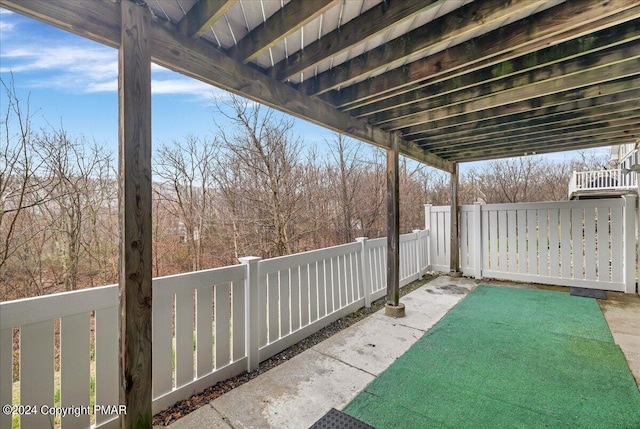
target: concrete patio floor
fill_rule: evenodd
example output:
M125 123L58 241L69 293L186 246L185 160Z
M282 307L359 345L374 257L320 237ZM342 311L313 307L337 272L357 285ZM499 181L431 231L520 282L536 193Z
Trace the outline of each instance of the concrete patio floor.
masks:
M229 392L170 425L171 429L219 428L308 428L332 408L341 410L350 402L370 383L410 347L480 282L470 279L441 276L408 294L400 300L406 305L406 318L394 319L385 316L383 310L357 323L273 369ZM607 292L608 301L598 301L615 340L621 348L638 385L640 384L640 296ZM569 291L565 288L482 281L483 284L493 284L508 287L528 287Z

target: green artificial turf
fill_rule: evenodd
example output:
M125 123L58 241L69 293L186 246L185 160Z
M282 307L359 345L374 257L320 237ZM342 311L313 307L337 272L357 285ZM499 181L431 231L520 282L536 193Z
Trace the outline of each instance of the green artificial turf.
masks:
M487 286L481 284L347 406L345 412L379 429L394 428L640 428L640 394L622 352L614 342L603 315L594 299L571 296L562 292Z

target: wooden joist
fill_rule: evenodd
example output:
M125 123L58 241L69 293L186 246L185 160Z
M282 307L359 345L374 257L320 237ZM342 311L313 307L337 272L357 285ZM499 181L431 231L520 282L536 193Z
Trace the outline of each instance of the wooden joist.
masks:
M619 31L614 27L631 21L637 25L637 19L640 14L640 6L632 0L620 2L602 2L598 0L588 0L579 2L566 2L521 21L517 21L467 41L367 80L340 90L328 92L322 95L322 99L346 111L374 103L378 103L388 98L432 84L450 79L526 55L533 54L556 44L582 37L585 41L605 37L611 32L611 37L616 37ZM304 87L320 88L319 84L313 79ZM306 92L314 94L320 92L310 90Z

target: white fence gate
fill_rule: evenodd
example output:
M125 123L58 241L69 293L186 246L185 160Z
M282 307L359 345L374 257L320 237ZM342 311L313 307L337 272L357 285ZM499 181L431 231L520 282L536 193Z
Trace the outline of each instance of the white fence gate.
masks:
M462 206L459 213L460 237L460 268L465 275L509 280L582 287L634 293L636 278L636 196L626 196L622 198L537 203L499 204ZM426 205L426 227L430 230L430 246L432 270L449 271L450 239L450 207L433 207Z

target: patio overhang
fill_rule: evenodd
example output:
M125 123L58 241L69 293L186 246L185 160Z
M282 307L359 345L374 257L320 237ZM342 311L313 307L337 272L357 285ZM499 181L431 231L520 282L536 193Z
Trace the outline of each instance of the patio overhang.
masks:
M119 49L121 82L131 65L145 69L149 61L234 93L387 150L390 163L397 162L398 153L450 173L462 162L598 147L631 142L640 134L640 6L636 0L510 0L407 0L403 1L269 0L246 2L235 0L169 0L165 1L95 0L0 0L0 6ZM145 256L151 242L150 213L137 205L151 194L149 175L150 153L144 145L150 144L147 102L151 76L132 72L138 84L120 86L121 165L129 164L130 174L121 169L121 189L132 186L138 196L121 207L122 231L132 228L121 240L121 246ZM151 306L150 284L151 262L122 250L121 294L138 301L138 307ZM151 368L138 366L139 373L133 378L121 376L125 392L122 402L130 406L129 395L137 394L141 408L131 407L126 418L133 425L150 403L150 382L140 391L135 383L149 381ZM129 330L121 348L123 362L134 357L123 352L129 342L141 355L150 354L144 331ZM397 255L389 258L389 288L396 287ZM398 233L391 225L388 234L391 248ZM398 206L397 192L389 192L393 208ZM122 320L142 315L128 309ZM129 360L125 367L145 364ZM149 313L141 323L150 323ZM390 175L398 167L389 165Z
M453 163L598 147L628 142L640 133L640 69L636 66L640 57L640 7L635 0L509 1L486 0L445 2L441 0L369 1L304 0L240 2L236 0L207 0L147 1L152 17L148 35L152 62L379 147L389 149L392 134L400 137L400 154L451 173ZM120 46L120 2L103 0L51 1L2 0L1 6L116 48Z

